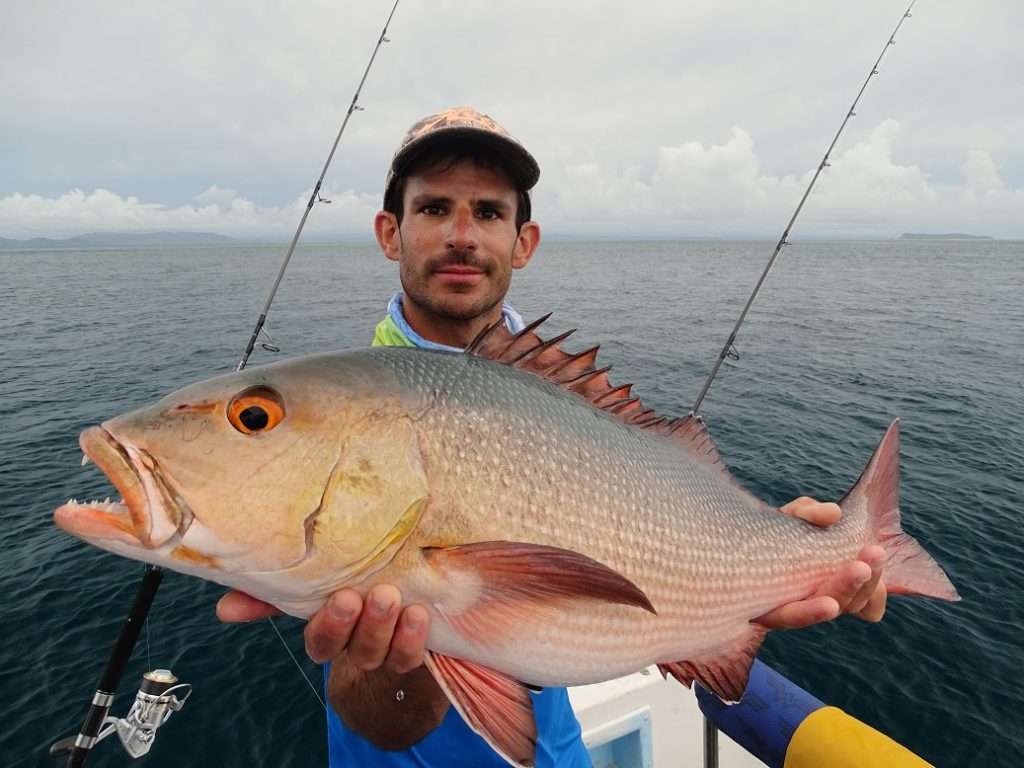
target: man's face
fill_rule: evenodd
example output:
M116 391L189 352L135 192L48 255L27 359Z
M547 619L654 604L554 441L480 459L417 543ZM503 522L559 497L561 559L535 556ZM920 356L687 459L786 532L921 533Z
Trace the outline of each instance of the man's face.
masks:
M511 270L524 267L532 255L540 233L535 224L527 222L518 233L515 224L517 193L511 181L502 171L483 168L467 160L445 167L429 169L407 179L404 192L402 225L390 213L378 214L377 233L386 257L399 262L401 282L406 298L414 307L438 320L463 322L495 314L510 285Z

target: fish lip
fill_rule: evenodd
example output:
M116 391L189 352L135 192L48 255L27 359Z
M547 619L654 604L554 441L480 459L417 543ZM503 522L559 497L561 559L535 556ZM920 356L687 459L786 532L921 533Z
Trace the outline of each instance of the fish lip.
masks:
M161 546L177 534L183 535L194 519L191 511L180 495L176 493L152 456L124 439L120 439L103 426L94 426L83 431L78 440L83 452L107 477L121 495L131 521L132 533L143 547L151 549Z

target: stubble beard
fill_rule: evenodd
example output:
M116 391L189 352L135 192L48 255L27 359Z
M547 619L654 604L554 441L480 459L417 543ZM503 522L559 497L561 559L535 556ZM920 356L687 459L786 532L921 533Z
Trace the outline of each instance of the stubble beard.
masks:
M506 276L503 284L491 284L491 290L467 304L464 299L465 294L456 288L450 289L440 296L430 291L429 282L434 272L447 266L458 265L475 267L481 270L485 280L490 281L495 278L495 267L468 251L451 251L443 256L431 259L418 270L405 266L413 262L403 258L400 274L405 299L418 307L422 311L442 321L468 322L488 314L501 303L509 287L510 276Z

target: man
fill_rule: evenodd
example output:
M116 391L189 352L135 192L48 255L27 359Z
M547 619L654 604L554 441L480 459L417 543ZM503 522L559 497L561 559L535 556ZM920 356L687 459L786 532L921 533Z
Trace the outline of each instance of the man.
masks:
M485 327L502 317L511 331L522 329L522 319L504 302L513 270L527 266L540 242L540 228L531 218L529 191L539 179L539 167L527 150L490 118L470 108L457 108L420 120L410 130L393 159L386 183L384 209L375 217L375 234L384 256L398 264L403 291L391 299L385 319L377 325L373 345L399 345L460 351ZM422 605L404 606L397 588L378 584L364 598L350 588L337 592L306 626L307 653L316 662L330 662L328 728L331 765L446 766L501 766L506 764L458 717L422 663L430 616ZM885 590L880 580L883 551L875 545L838 571L813 597L774 609L759 620L771 628L795 628L832 619L844 612L877 622L885 610ZM533 696L538 735L537 766L581 766L590 764L565 689L547 689ZM271 607L235 591L221 599L217 614L225 621L253 620L277 612ZM829 525L839 520L839 507L802 497L784 506L782 511L820 525Z

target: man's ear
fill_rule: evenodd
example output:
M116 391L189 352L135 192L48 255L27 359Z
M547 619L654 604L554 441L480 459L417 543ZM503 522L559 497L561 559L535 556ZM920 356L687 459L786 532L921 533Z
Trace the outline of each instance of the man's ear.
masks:
M374 227L375 233L379 246L386 257L393 261L399 261L401 252L401 237L398 220L395 214L385 211L380 211L375 215Z
M519 230L512 256L512 268L519 269L526 267L540 243L541 235L539 224L531 220L522 224Z

